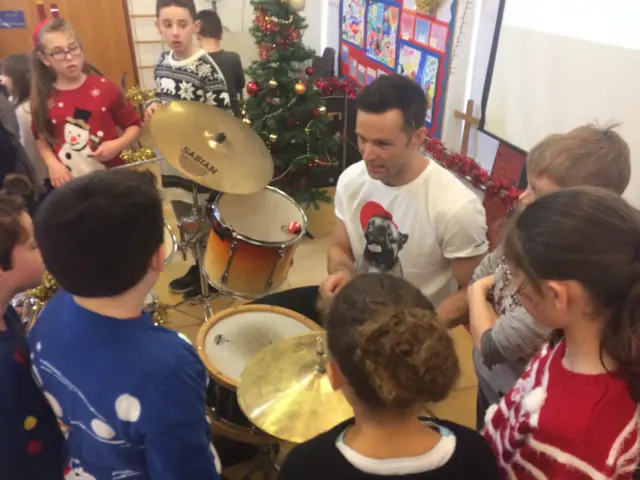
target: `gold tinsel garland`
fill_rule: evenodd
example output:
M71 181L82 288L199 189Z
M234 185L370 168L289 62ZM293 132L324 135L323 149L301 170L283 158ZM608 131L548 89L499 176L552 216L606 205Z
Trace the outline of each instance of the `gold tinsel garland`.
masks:
M25 312L28 317L33 318L40 312L50 298L56 294L60 287L55 279L49 272L45 272L43 282L40 286L25 292L25 297L24 308L28 308L30 312ZM150 305L146 306L145 311L151 312L153 320L156 325L163 325L167 323L168 317L168 309L157 301Z
M120 157L128 164L134 164L143 161L150 160L156 157L154 150L150 148L141 148L137 150L129 150L123 151Z
M133 87L126 92L126 98L130 101L137 107L142 108L144 104L156 97L155 96L155 91L151 89L146 89L136 86L138 87Z
M416 11L423 13L430 13L436 11L444 2L444 0L416 0Z

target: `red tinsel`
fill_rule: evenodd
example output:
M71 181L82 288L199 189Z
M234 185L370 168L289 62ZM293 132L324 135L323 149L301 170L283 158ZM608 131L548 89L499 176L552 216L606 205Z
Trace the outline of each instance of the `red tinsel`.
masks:
M508 207L512 207L517 202L521 192L516 187L509 185L504 179L491 179L489 172L482 168L475 160L457 153L448 151L440 140L431 137L427 137L422 147L423 151L429 154L446 168L463 177L475 187L484 191L490 195L498 198ZM355 98L360 88L351 81L337 78L318 79L314 84L325 97L339 94L343 94L350 98Z

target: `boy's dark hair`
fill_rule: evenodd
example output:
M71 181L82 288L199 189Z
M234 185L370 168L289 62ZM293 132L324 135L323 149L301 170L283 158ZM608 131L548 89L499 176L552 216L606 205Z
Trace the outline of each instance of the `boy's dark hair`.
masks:
M24 205L21 198L0 193L0 266L4 271L8 271L12 269L12 254L15 246L26 241L27 234L20 220L21 215L26 212Z
M366 113L381 114L393 109L399 109L403 115L403 127L406 132L412 133L424 126L427 112L427 97L422 87L408 77L396 74L379 76L375 81L363 88L357 98L357 109Z
M221 20L218 14L212 10L203 10L197 13L196 20L200 20L200 28L198 33L202 37L221 41L223 29Z
M504 241L504 253L510 265L524 276L525 281L538 295L542 294L544 281L571 281L581 284L591 299L590 311L594 316L605 318L601 341L600 352L609 356L619 368L619 373L626 380L634 403L640 400L640 212L612 191L593 187L581 187L557 191L537 199L510 222Z
M433 305L418 289L403 279L385 274L364 274L358 276L341 290L332 301L325 319L328 349L353 391L363 403L373 409L402 410L412 408L427 402L442 400L447 396L457 380L460 370L453 342L446 329L437 322Z
M173 6L181 7L187 9L195 22L196 18L197 12L194 0L157 0L156 5L156 16L159 17L162 9Z
M152 258L164 241L162 202L152 174L125 169L97 172L74 180L51 193L40 207L35 222L35 236L47 268L62 288L77 296L88 298L112 297L124 293L139 283L147 273Z

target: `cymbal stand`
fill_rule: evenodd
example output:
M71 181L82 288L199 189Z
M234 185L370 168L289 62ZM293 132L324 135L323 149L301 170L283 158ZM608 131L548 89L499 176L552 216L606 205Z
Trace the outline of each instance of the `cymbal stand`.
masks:
M209 282L203 267L207 237L209 232L209 225L206 217L206 213L203 205L201 205L198 193L198 185L192 181L192 197L193 201L191 213L188 217L180 219L178 223L180 241L178 248L186 262L188 257L187 253L190 251L198 266L201 288L201 295L194 299L197 302L202 301L204 308L205 321L213 315L210 301L219 297L221 292L210 293ZM185 303L181 301L178 305Z

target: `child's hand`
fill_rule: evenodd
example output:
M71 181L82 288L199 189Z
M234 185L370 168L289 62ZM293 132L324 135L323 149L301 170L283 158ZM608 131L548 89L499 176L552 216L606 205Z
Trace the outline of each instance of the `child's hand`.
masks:
M74 178L71 173L67 167L61 163L57 162L48 167L50 180L53 187L58 188L70 181Z
M478 280L472 284L469 288L469 296L475 295L479 295L485 298L488 296L490 290L494 287L495 281L494 275L490 275Z
M150 123L154 113L159 108L160 104L160 103L156 102L151 104L146 108L144 115L144 122L146 123Z
M122 150L120 143L116 140L112 140L101 143L96 150L89 155L101 162L107 162L112 160L120 154Z

